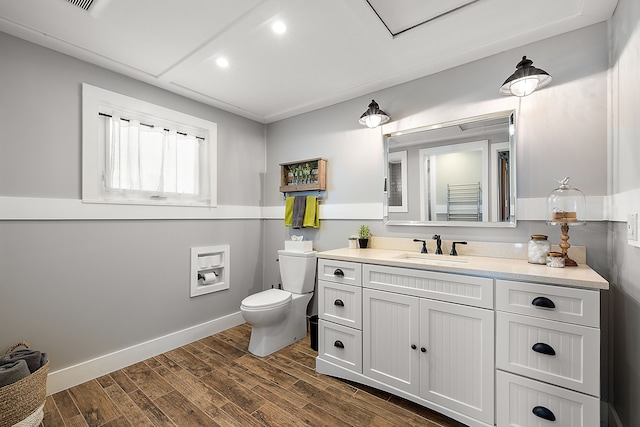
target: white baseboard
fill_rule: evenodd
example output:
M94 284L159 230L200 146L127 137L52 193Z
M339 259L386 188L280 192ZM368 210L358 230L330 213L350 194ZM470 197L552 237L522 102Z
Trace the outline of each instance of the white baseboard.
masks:
M65 368L49 373L47 380L47 395L50 395L123 368L149 358L244 323L241 312L238 312L194 326L123 349Z

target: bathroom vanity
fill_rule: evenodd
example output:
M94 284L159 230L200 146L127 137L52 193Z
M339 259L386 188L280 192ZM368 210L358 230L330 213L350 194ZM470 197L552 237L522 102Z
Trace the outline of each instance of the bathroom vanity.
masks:
M600 421L600 291L608 288L608 282L585 265L569 268L558 268L529 264L526 260L472 256L453 257L383 249L339 249L318 253L319 351L315 366L318 372L372 386L423 405L471 426L538 426L554 420L550 425L573 426L598 426Z

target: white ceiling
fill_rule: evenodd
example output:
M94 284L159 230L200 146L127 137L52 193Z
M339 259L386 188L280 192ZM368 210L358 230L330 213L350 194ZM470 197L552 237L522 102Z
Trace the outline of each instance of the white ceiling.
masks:
M200 101L263 123L268 123L373 92L519 46L606 20L612 15L618 0L242 0L97 0L88 12L65 0L0 0L0 30L13 35ZM270 27L278 19L288 26L285 34L275 34ZM231 63L225 70L217 66L216 60L223 55Z

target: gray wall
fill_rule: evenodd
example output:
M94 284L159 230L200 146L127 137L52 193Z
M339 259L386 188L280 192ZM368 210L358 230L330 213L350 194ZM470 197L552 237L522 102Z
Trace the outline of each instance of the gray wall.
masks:
M263 279L262 222L259 218L242 220L164 220L0 221L0 352L19 340L26 340L49 352L53 371L224 316L238 311L242 298L261 289ZM257 207L262 205L265 156L264 125L202 104L4 34L0 34L0 197L39 198L45 216L51 199L79 200L81 196L81 86L83 82L206 119L218 123L218 204ZM231 244L231 288L227 290L190 299L190 247Z
M637 213L640 207L640 169L637 164L640 159L640 123L638 119L640 87L638 72L640 64L640 4L637 0L620 0L611 24L612 91L610 184L612 194L634 192L632 207ZM624 426L640 426L640 407L638 403L640 396L640 294L640 248L628 246L626 235L626 224L622 222L612 223L609 236L611 267L610 316L611 334L609 344L612 374L610 380L612 390L611 401ZM632 212L621 212L623 216Z

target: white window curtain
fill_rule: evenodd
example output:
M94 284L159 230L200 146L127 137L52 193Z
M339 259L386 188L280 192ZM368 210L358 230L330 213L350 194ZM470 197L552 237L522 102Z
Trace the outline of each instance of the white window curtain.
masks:
M105 128L105 162L105 187L108 192L137 193L146 193L156 197L172 197L184 195L192 198L200 195L200 147L203 141L192 135L181 133L161 127L142 124L137 120L113 116L104 118L107 122Z

